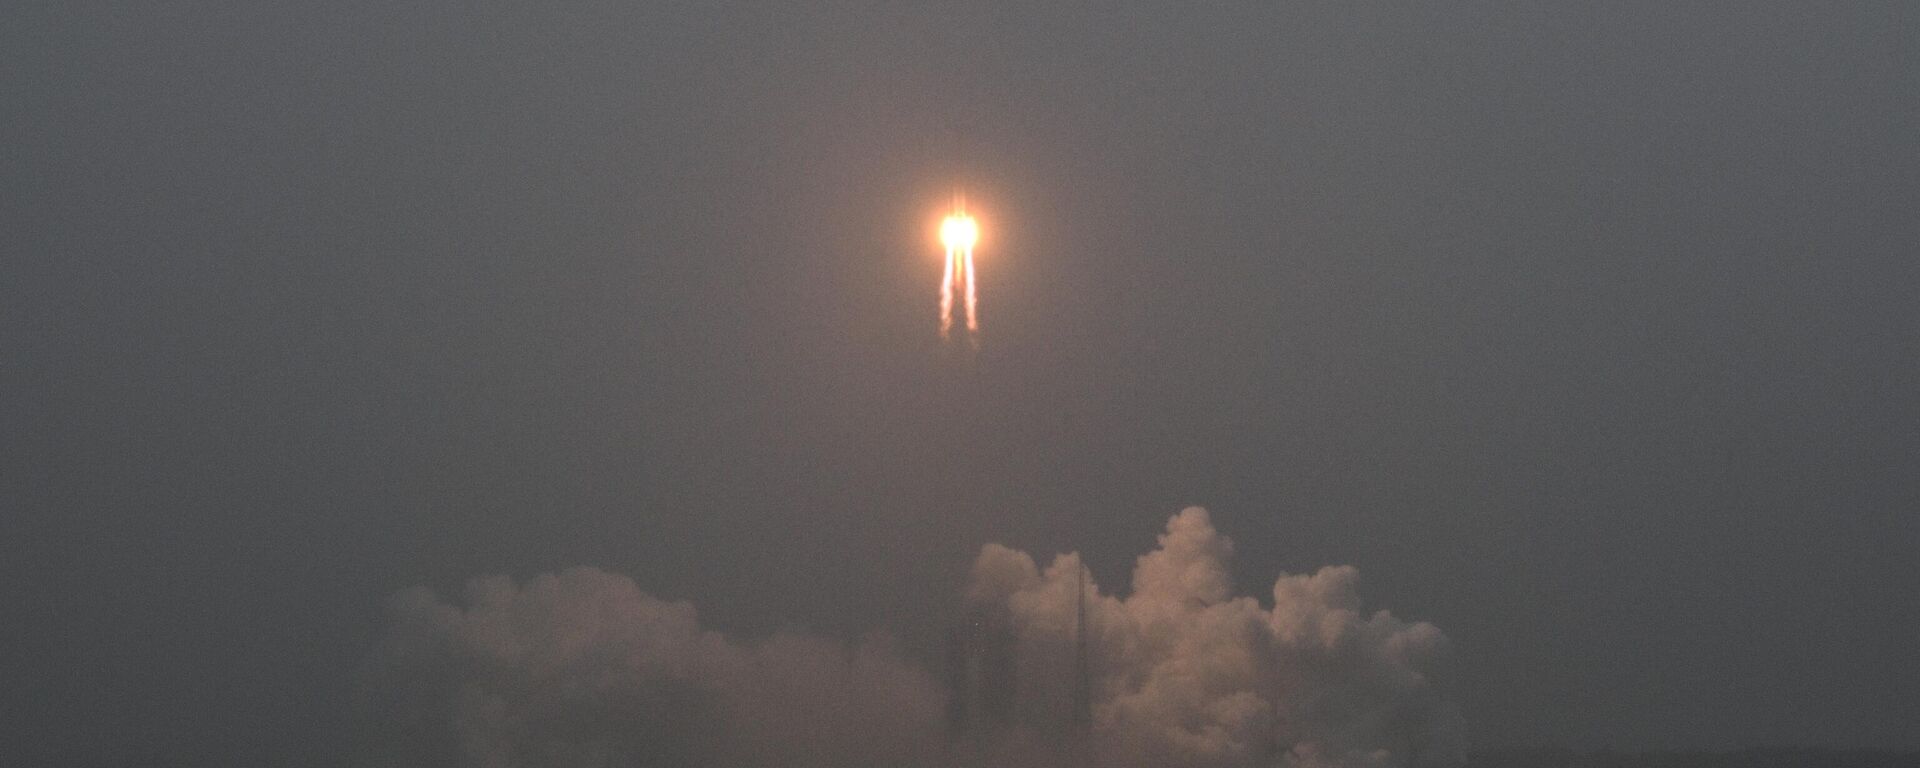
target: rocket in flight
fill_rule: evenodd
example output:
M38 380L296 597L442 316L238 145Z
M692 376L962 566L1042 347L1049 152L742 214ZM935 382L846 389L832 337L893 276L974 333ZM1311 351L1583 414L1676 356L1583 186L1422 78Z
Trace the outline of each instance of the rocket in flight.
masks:
M945 265L940 294L940 330L943 341L950 338L954 321L954 301L956 293L963 295L967 338L972 346L977 347L978 322L976 285L973 252L979 238L979 228L975 219L966 213L964 197L956 195L954 211L943 220L940 229L940 238L945 248Z

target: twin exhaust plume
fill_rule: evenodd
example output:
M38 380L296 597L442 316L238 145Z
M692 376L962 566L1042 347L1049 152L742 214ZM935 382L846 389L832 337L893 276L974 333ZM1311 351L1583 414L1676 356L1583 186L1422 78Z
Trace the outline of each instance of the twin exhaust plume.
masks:
M943 220L940 229L940 238L945 248L945 266L940 295L940 333L943 341L949 339L954 322L953 311L955 290L964 291L966 327L969 343L977 348L978 319L973 250L979 238L979 225L965 210L964 198L956 195L954 211Z

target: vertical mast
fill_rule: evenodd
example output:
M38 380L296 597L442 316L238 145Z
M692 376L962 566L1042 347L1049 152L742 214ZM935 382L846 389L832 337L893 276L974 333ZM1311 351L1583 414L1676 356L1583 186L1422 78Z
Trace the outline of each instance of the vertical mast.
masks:
M1073 699L1073 728L1077 733L1084 734L1089 730L1091 717L1090 706L1090 673L1087 649L1085 603L1086 568L1083 562L1079 564L1075 597L1076 605L1075 638L1075 659Z

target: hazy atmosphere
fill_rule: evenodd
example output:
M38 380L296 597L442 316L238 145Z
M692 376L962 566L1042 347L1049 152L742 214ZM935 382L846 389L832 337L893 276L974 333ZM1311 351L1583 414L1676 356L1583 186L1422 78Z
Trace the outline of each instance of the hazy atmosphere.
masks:
M1313 2L1234 4L209 2L15 3L0 19L0 620L0 740L10 764L57 766L721 766L779 765L1456 766L1470 750L1522 747L1713 750L1790 745L1920 751L1920 216L1920 4L1904 2ZM941 340L941 220L959 191L978 222L978 334Z

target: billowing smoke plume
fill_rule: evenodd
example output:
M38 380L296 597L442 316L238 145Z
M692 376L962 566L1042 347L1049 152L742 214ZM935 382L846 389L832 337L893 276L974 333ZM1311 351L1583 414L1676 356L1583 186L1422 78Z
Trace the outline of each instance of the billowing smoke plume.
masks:
M1172 518L1157 550L1139 558L1128 597L1101 594L1074 554L1057 557L1044 571L1027 554L988 544L974 563L964 611L940 676L906 660L884 637L849 645L790 633L743 642L700 628L692 605L652 598L624 577L584 567L517 585L504 578L476 580L457 607L421 588L402 592L391 600L392 626L369 671L378 760L392 765L563 768L614 766L946 766L950 765L1241 766L1450 766L1464 760L1461 720L1436 679L1447 641L1432 625L1361 612L1355 569L1339 566L1277 579L1271 609L1252 597L1233 597L1227 567L1233 544L1214 530L1204 509L1190 508Z
M405 590L390 601L393 624L372 670L378 757L396 766L474 766L478 768L579 768L609 766L859 766L930 762L939 743L940 695L932 677L905 662L883 639L853 646L790 633L746 644L700 628L691 604L654 599L625 577L590 568L577 568L517 586L506 578L478 579L467 586L464 609L443 603L426 589Z
M1081 591L1082 567L1077 555L1061 555L1043 572L1027 554L990 544L974 564L968 601L979 610L1003 610L1017 643L1016 700L1026 708L1012 718L1016 730L1072 720L1073 678L1076 624L1084 624L1091 726L1087 747L1097 764L1120 766L1415 766L1459 764L1465 757L1460 717L1432 679L1447 650L1444 636L1432 624L1403 622L1384 611L1363 615L1357 590L1358 572L1350 567L1326 567L1312 575L1285 575L1276 580L1271 610L1252 597L1233 597L1227 566L1234 546L1213 528L1204 509L1190 508L1171 519L1158 549L1138 559L1129 597L1102 596L1090 583Z

